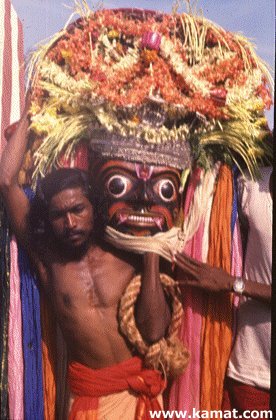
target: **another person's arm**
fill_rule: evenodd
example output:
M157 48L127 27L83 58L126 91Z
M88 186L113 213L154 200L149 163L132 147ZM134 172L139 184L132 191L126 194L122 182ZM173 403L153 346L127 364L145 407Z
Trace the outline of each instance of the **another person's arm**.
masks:
M200 262L184 254L176 253L175 260L177 265L184 273L188 275L181 278L180 283L206 290L212 292L234 292L233 288L236 277L231 276L227 272L220 268L211 267L210 265ZM243 278L245 287L242 293L245 297L250 297L257 300L270 303L271 299L271 285L263 284Z
M29 241L28 226L28 216L30 207L29 202L24 192L18 183L18 176L23 160L28 140L28 129L29 123L28 118L28 114L30 102L30 94L27 94L25 107L22 116L14 133L8 142L3 152L0 164L0 189L8 214L12 228L16 236L23 245L27 246Z
M167 301L164 292L160 279L159 270L159 255L152 253L147 253L144 257L144 269L141 278L141 289L136 302L135 315L137 326L144 340L150 344L155 342L164 337L170 323L171 317L171 312Z

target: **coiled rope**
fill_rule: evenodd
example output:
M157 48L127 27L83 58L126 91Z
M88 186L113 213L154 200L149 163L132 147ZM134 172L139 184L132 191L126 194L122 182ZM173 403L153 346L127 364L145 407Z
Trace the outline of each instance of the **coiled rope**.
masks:
M160 279L165 292L172 299L172 316L171 323L168 330L168 336L149 346L143 339L136 325L134 313L135 305L141 286L141 275L135 276L128 285L120 301L119 314L119 323L122 333L126 336L129 341L145 359L145 365L148 367L161 370L168 376L174 377L179 375L183 372L187 365L189 360L189 353L178 337L178 331L182 322L183 310L180 298L180 290L175 281L165 274L160 274Z

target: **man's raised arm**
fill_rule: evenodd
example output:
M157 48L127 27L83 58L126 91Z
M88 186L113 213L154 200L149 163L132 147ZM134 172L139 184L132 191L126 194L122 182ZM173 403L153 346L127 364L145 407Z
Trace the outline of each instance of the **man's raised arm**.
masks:
M136 302L135 315L137 325L140 332L144 339L150 344L154 343L164 337L171 321L171 312L167 301L164 292L160 279L159 270L159 255L152 253L146 253L144 256L144 266L141 278L141 288Z
M27 223L27 219L30 207L29 202L23 190L18 183L18 176L23 160L28 140L28 125L29 127L28 115L30 103L30 93L28 93L26 99L25 107L21 118L15 131L4 149L0 163L0 189L8 214L13 231L19 240L23 245L27 246L29 237Z

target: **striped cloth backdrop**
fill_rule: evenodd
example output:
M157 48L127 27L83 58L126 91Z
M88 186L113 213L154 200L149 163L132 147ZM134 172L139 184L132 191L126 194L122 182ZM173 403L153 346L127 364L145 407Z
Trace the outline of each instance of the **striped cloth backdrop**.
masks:
M23 53L23 36L22 25L10 1L11 0L0 0L0 96L1 100L0 107L0 124L1 128L0 153L2 152L6 142L4 135L4 131L7 126L19 119L24 102L24 73L23 62L24 58Z
M6 252L1 258L1 268L0 289L1 293L0 300L1 311L0 352L1 357L0 370L0 391L1 419L11 418L18 419L23 419L23 366L22 343L22 332L20 290L20 282L17 264L17 246L14 240L10 249L10 255ZM0 125L1 129L0 146L0 156L6 144L4 131L9 125L19 119L24 101L23 35L22 30L22 25L12 5L10 0L0 0ZM2 217L0 221L0 241L4 248L4 243L9 246L8 238L7 222L5 212L2 212ZM8 380L9 375L11 380Z

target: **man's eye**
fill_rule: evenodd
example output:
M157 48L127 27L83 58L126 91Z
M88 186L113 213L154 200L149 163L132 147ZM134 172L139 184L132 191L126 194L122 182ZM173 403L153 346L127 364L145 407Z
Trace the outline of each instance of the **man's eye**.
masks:
M50 219L53 220L57 220L62 217L62 214L58 212L51 212L50 215Z
M171 180L167 179L161 181L159 181L155 187L155 191L157 188L157 192L163 201L168 202L175 200L177 196L177 193L174 184Z
M80 213L84 210L84 206L79 206L75 208L74 211L76 213Z
M116 198L120 198L121 197L129 191L131 184L129 179L122 175L114 175L107 181L106 185L107 191Z

